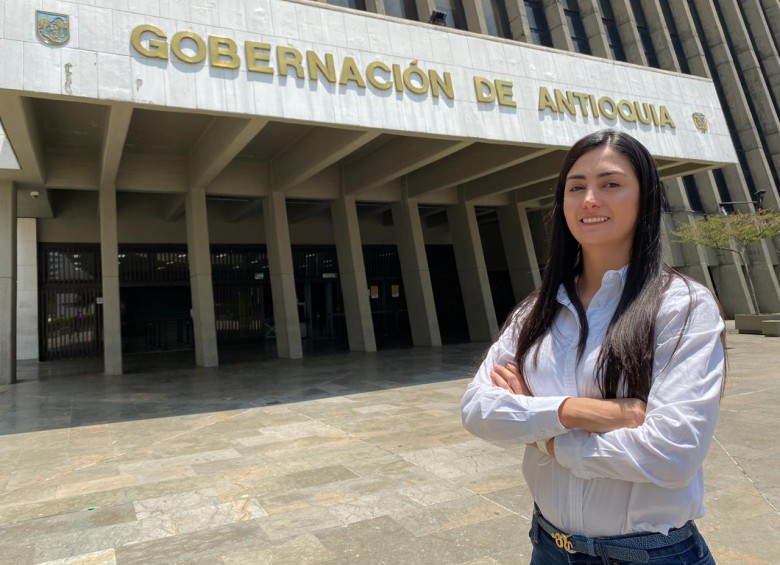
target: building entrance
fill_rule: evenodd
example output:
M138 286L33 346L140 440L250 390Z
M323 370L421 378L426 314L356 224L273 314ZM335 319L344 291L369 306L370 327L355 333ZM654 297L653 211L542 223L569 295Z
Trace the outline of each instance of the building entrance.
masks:
M409 347L413 344L399 257L397 247L393 245L364 246L363 250L376 344L378 349L397 347Z
M124 354L130 354L161 351L174 351L194 348L193 328L191 314L191 300L189 286L176 285L165 287L126 287L120 289L122 348Z
M305 349L348 348L348 343L344 305L338 273L338 265L335 246L293 246L292 250L298 308L298 313L301 335Z

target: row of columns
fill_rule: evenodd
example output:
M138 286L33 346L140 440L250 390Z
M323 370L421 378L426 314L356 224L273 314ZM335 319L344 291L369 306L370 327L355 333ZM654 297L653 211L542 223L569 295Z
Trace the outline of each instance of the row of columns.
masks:
M441 346L441 340L418 206L414 199L406 199L391 206L414 346ZM277 353L280 358L302 358L302 347L285 195L274 191L263 200L263 213L274 311ZM343 196L331 203L331 208L350 348L354 351L375 351L376 347L355 197ZM196 361L199 366L210 367L219 365L211 271L206 195L204 189L192 189L185 197L185 210ZM489 341L495 337L497 324L474 206L468 202L447 209L471 341ZM116 191L111 187L100 192L100 223L103 272L104 352L106 374L122 374L122 365L116 227ZM515 296L518 300L528 294L539 282L538 266L526 210L522 205L512 204L500 211L499 220ZM9 189L4 194L7 199L14 191ZM3 291L10 301L11 291ZM14 324L2 324L6 328L12 328Z
M441 340L421 221L416 200L407 198L391 206L414 346L441 346ZM343 196L331 203L331 208L350 347L354 351L375 351L376 347L355 197ZM278 357L301 358L302 348L285 194L275 192L264 198L263 211L275 320ZM206 195L204 189L192 189L185 197L186 226L196 361L197 365L207 367L219 365L214 307ZM497 324L474 206L468 202L447 209L471 341L490 341L496 334ZM0 183L0 385L16 381L17 226L15 185L8 180ZM121 330L118 253L116 188L109 184L99 191L99 210L102 268L104 371L111 376L123 372ZM539 284L538 266L526 210L522 204L510 204L499 211L499 222L515 298L519 301Z

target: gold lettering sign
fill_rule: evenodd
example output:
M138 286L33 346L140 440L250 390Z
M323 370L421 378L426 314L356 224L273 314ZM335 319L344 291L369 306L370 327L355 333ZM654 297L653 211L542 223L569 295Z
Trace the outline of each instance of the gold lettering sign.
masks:
M182 31L175 33L169 42L165 31L153 25L143 23L132 30L130 40L133 49L142 56L168 61L171 53L178 61L188 64L200 64L207 60L210 66L236 72L243 65L247 72L285 77L292 80L317 82L321 80L341 89L373 89L376 93L392 90L397 93L411 95L416 99L424 97L455 99L455 88L451 73L422 68L416 59L405 65L374 60L360 65L352 56L346 55L339 60L330 53L319 54L310 50L304 53L293 47L253 41L245 41L242 49L232 38L209 35L206 40L194 32ZM640 101L599 96L590 93L540 87L538 99L538 111L587 118L598 118L675 129L676 125L667 107ZM472 80L477 103L517 108L512 81L476 76ZM694 114L694 120L698 128L701 121Z
M369 61L364 68L351 56L344 56L339 63L330 52L323 55L308 50L304 54L291 46L274 46L265 42L245 41L243 47L244 57L242 62L238 45L228 37L208 36L207 41L195 33L188 31L174 33L169 45L167 35L157 26L145 24L134 27L131 33L131 45L136 52L145 57L169 60L169 51L181 62L189 64L200 64L208 58L209 66L231 70L239 69L243 63L247 72L281 76L296 79L317 81L322 79L331 84L362 89L370 87L378 91L394 90L399 93L409 93L420 96L444 97L454 100L455 94L451 73L421 69L415 59L406 66L397 64L389 65L381 61ZM497 95L499 104L507 106L517 106L512 99L512 84L506 81L497 80L489 84L494 93L493 102Z
M601 116L609 120L619 120L628 124L639 123L646 125L653 125L660 128L668 127L675 130L676 125L667 107L663 105L658 106L650 103L623 99L615 100L607 95L596 98L593 94L555 89L551 92L547 87L540 87L539 92L538 110L542 112L549 111L559 114L568 114L572 116L592 117L597 118Z

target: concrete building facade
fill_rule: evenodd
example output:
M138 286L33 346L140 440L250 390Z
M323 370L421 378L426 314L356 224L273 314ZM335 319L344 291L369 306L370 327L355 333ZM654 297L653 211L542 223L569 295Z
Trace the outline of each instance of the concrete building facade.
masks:
M232 344L268 345L281 357L298 358L317 343L338 343L360 352L393 345L435 346L453 340L489 341L511 307L537 285L545 246L545 216L565 150L582 135L608 126L638 137L657 158L669 196L667 231L699 214L734 208L750 211L761 195L764 207L778 208L778 11L772 2L624 0L508 1L470 0L348 0L335 5L299 0L166 0L103 2L4 0L0 18L0 383L15 381L15 360L102 356L106 374L121 374L124 356L134 352L192 348L198 366L217 366L221 349ZM666 239L666 261L715 290L728 314L752 311L743 267L730 256ZM762 310L780 311L777 253L771 241L750 250L751 272Z

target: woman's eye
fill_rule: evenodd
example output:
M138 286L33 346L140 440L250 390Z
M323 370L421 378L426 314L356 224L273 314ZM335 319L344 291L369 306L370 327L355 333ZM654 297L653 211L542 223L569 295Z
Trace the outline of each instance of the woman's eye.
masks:
M620 186L621 185L617 182L609 182L604 186L607 188L616 188Z
M582 189L582 186L578 185L571 185L568 190L571 192L576 191Z

